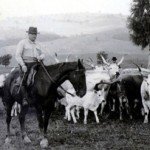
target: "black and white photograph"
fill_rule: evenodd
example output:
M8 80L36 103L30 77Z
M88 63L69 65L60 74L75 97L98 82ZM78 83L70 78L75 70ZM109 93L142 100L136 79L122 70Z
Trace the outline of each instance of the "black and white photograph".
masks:
M150 107L150 0L0 0L0 150L106 150L150 150L150 117L149 113Z

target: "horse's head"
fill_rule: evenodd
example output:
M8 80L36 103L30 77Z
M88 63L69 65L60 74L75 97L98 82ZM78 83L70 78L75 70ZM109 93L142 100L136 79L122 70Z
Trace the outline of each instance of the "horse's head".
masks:
M80 60L81 59L79 59L76 66L75 70L74 70L70 72L68 80L71 82L76 92L76 95L80 97L83 97L86 93L86 80L85 73L85 69Z

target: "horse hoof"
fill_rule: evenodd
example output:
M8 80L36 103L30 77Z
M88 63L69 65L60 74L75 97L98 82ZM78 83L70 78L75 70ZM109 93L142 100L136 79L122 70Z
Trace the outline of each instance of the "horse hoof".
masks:
M24 139L23 139L25 144L27 144L31 143L31 141L28 136L25 136Z
M123 121L123 119L124 118L120 117L120 121Z
M47 138L46 138L42 139L42 141L40 143L41 148L47 148L48 146L48 142Z
M12 138L7 137L5 140L5 144L10 144L12 140L10 139Z
M64 117L65 120L67 120L67 117Z
M88 122L84 122L84 125L88 124L86 123Z
M144 120L144 124L147 124L148 123L147 119L145 122Z
M134 119L132 118L134 117L130 116L130 120Z

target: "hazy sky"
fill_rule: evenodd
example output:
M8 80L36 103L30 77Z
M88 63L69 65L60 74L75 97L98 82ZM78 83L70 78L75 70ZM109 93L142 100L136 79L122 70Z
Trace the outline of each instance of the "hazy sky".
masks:
M99 12L99 11L103 13L116 13L129 14L131 0L0 0L0 14L1 18L11 17L18 16L16 17L23 16L33 16L42 15L59 13L82 12Z

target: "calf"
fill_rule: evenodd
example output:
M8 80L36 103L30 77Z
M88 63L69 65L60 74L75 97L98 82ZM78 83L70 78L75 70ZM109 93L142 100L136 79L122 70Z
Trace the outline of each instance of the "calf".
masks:
M66 103L67 101L66 111L68 119L68 121L70 121L72 116L74 123L78 122L77 121L74 114L74 108L72 108L76 106L79 107L83 107L84 109L84 124L88 124L87 123L88 110L89 110L93 111L96 119L96 122L99 123L99 119L97 115L97 109L100 104L101 104L102 101L101 94L102 96L101 91L87 91L86 95L85 96L81 98L77 96L72 97L72 96L66 93ZM68 91L72 93L75 90L70 90ZM70 109L71 111L71 115L70 117Z

